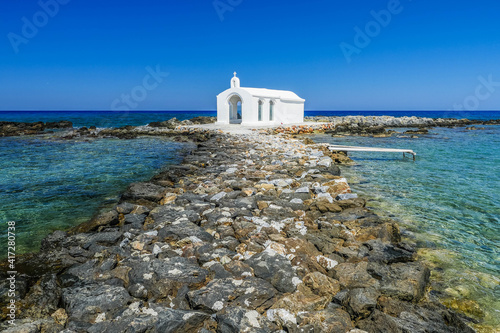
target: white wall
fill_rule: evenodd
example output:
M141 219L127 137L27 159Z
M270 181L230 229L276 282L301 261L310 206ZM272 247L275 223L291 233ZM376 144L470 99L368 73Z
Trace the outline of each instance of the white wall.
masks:
M299 123L303 122L304 114L304 102L285 101L278 98L261 98L253 96L245 90L237 88L232 88L225 91L217 96L217 122L223 124L230 124L230 109L228 100L233 94L238 94L242 101L242 125L269 125L273 124L278 125L282 124ZM269 121L270 103L271 100L275 102L274 109L274 121ZM262 121L258 121L258 112L259 100L263 100L262 113Z

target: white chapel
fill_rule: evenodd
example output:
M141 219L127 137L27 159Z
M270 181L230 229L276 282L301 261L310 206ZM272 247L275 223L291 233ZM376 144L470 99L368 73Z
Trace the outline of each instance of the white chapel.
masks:
M263 125L275 125L301 123L304 121L304 106L305 100L290 91L273 90L260 88L246 88L240 86L240 80L234 72L234 76L231 80L231 87L217 96L217 123L222 124Z

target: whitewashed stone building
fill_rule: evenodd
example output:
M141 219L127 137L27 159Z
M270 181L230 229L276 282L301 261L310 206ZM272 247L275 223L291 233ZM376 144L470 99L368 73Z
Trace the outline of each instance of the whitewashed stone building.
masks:
M240 86L240 81L235 72L234 76L231 80L231 87L217 96L217 123L222 124L236 124L256 126L261 125L273 125L302 123L304 120L304 102L306 101L290 91L273 90L260 88L246 88Z

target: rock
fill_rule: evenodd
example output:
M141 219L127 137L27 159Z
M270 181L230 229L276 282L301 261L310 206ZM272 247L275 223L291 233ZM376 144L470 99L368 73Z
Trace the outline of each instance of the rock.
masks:
M316 257L317 262L326 270L328 271L332 269L339 264L338 263L338 262L324 256L319 255L319 256Z
M219 201L227 195L227 193L225 192L220 192L210 198L210 201L217 202Z
M42 122L27 123L17 122L12 122L0 121L0 137L12 136L27 135L41 134L45 129L45 124Z
M296 316L285 309L269 309L266 313L268 319L279 324L281 327L288 328L292 329L297 327L297 320Z
M83 321L88 322L93 322L100 313L113 313L118 311L127 304L130 299L130 295L125 288L117 286L99 285L87 285L82 287L72 287L63 289L62 297L62 301L67 312L71 320Z
M102 213L93 218L88 222L80 225L72 229L70 233L81 233L86 232L95 231L99 228L105 226L110 226L115 225L119 223L118 214L116 210L112 210L107 212Z
M342 211L342 208L337 204L329 201L329 200L325 198L321 198L321 199L316 201L315 204L316 208L322 213L331 212L337 213Z
M294 282L294 278L298 278L289 260L273 251L272 252L264 251L264 252L254 255L249 259L244 262L253 268L255 276L268 281L277 289L282 292L291 292L295 291L296 285Z
M374 263L370 263L367 267L370 274L377 277L380 282L380 291L385 295L398 298L402 300L417 302L424 296L426 287L429 281L430 273L429 269L419 262L412 262L408 263L398 263L387 266Z
M126 214L124 217L124 221L123 219L124 224L131 224L135 226L133 227L139 228L137 229L141 228L145 221L147 216L144 214Z
M213 312L218 312L225 308L238 306L253 310L260 310L262 307L267 308L272 304L273 299L276 295L276 291L270 283L258 278L250 277L243 280L237 280L229 278L213 280L205 287L188 293L188 299L193 308Z
M196 124L207 124L214 123L218 120L217 119L216 117L203 116L199 116L190 119L191 123Z
M53 320L51 318L47 319L42 319L34 321L29 321L25 319L20 319L16 318L14 325L9 325L7 329L2 330L2 332L7 333L39 333L37 332L52 333L61 332L64 328L64 326L58 324Z
M380 294L373 288L356 288L349 290L344 301L344 303L353 317L356 318L366 318L372 313L375 308L377 304L377 300Z
M331 165L333 161L330 157L323 157L325 158L321 158L317 164L319 166L323 166L329 168L330 168Z
M164 197L160 202L161 205L165 205L170 204L176 201L177 197L177 195L172 193L167 193Z
M189 221L185 217L178 220L171 223L169 223L162 228L158 232L158 238L163 241L168 239L173 240L179 240L190 237L194 236L203 241L209 242L213 240L213 236L205 231L204 229Z
M399 247L389 243L383 243L378 239L374 239L363 244L368 247L369 251L367 255L368 260L388 264L413 261L416 255L415 251L408 251L408 249Z
M301 327L309 327L311 332L345 333L354 328L348 313L339 308L334 308L315 312L308 312L302 313L298 315L298 321Z
M331 296L319 296L310 292L303 292L301 289L291 294L283 297L273 304L272 309L284 309L293 314L296 315L301 312L309 312L323 310L331 301Z
M116 244L121 238L123 234L122 232L118 231L111 231L109 232L102 232L90 235L82 247L85 249L89 249L91 246L96 245L100 245L107 246Z
M393 317L376 309L373 312L368 318L357 322L357 326L361 329L371 333L404 332L412 332L461 333L471 333L475 331L460 320L455 314L451 314L448 310L439 310L433 309L433 311L423 308L419 308L416 313L412 312L402 311L397 317Z
M190 286L194 286L204 282L209 273L204 269L199 267L195 262L183 257L172 257L174 258L154 259L145 262L129 263L132 268L128 274L131 293L141 296L145 292L137 284L144 286L150 294L152 299L164 299L174 295L179 288L184 285Z
M334 277L338 279L342 288L358 288L377 287L380 283L368 273L368 262L361 262L359 263L342 263L338 265L334 268Z
M117 320L109 322L103 322L95 324L88 329L88 333L102 333L131 332L137 333L144 332L158 332L173 333L198 332L202 327L204 322L209 319L208 315L202 312L196 311L186 311L170 309L163 307L154 306L150 308L143 308L134 310L129 316L120 316Z
M265 333L275 331L277 327L265 317L261 316L256 310L248 310L241 307L234 307L225 309L216 315L218 326L217 332L224 333L242 332Z
M468 299L458 299L455 298L451 299L443 300L443 304L450 308L475 318L482 319L485 317L485 313L478 303L476 301Z
M322 296L327 296L332 297L340 291L340 284L338 281L331 278L319 272L313 272L306 275L303 279L303 283L313 292L317 295Z
M132 183L127 189L122 196L121 200L124 201L128 200L131 201L145 200L155 202L159 202L163 198L167 188L151 183Z
M268 184L264 183L262 184L258 184L254 186L257 188L262 189L267 191L269 190L273 190L275 187L276 186L272 184Z
M60 325L65 326L68 320L68 316L65 310L66 309L60 308L53 313L52 313L51 317L55 320L56 323Z
M250 276L254 276L254 272L252 268L247 264L237 260L233 260L225 266L225 269L229 272L236 278L246 277Z
M73 123L70 121L66 121L62 120L62 121L53 122L49 122L45 123L45 128L48 129L56 129L67 128L71 128L73 127Z
M115 208L118 213L123 214L130 214L136 207L136 205L126 202L122 202L122 203L116 206Z
M265 208L269 207L269 204L267 202L263 201L258 201L257 204L257 206L259 210L263 210Z
M66 232L62 231L55 231L44 238L41 243L41 250L43 251L47 251L54 250L61 247L63 243L67 238L68 234Z
M57 279L55 274L47 274L40 279L34 286L32 286L29 292L24 299L22 303L23 312L23 316L35 319L43 319L56 310L61 296L61 289L57 283Z
M355 199L359 198L358 197L358 195L353 193L346 193L344 194L339 194L336 199L340 201Z
M174 117L166 121L160 122L152 122L148 125L151 127L164 128L170 129L174 129L178 126L182 124L181 123L178 119Z
M309 188L307 187L303 187L299 188L296 191L295 189L295 193L309 193Z

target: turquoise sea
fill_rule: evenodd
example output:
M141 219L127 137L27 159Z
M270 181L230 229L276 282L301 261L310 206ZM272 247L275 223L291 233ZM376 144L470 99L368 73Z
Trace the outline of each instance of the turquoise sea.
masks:
M436 128L416 139L404 136L385 138L316 136L315 141L349 145L375 146L413 149L418 154L416 162L396 154L378 153L350 153L356 164L342 169L354 191L368 198L370 207L399 221L407 238L421 246L420 255L433 266L432 291L452 307L465 309L475 318L482 321L482 331L488 331L483 327L500 327L500 171L500 126L488 126L485 130L467 131L463 129ZM0 221L6 229L6 221L17 221L17 254L38 249L42 238L53 230L69 228L86 220L101 209L117 202L119 195L131 182L147 180L160 169L182 160L182 156L192 145L156 138L140 138L132 140L103 139L91 141L59 141L45 136L0 138ZM117 127L127 125L142 125L171 118L186 119L203 115L215 115L215 112L180 112L0 112L0 121L44 121L71 120L75 126ZM378 115L491 119L500 119L500 112L403 112L387 111L331 112L317 111L305 115ZM5 231L0 238L0 245L5 250ZM482 311L474 311L478 306Z
M49 233L59 229L66 229L87 221L100 210L117 203L120 195L131 182L148 180L160 169L180 162L187 151L195 148L193 144L179 143L161 138L139 138L134 140L100 139L90 141L58 140L49 137L33 136L29 137L10 137L0 138L0 221L7 231L7 221L16 221L16 252L19 254L39 249L41 240ZM1 232L0 247L6 249L6 232ZM6 257L6 250L0 252L0 258Z

